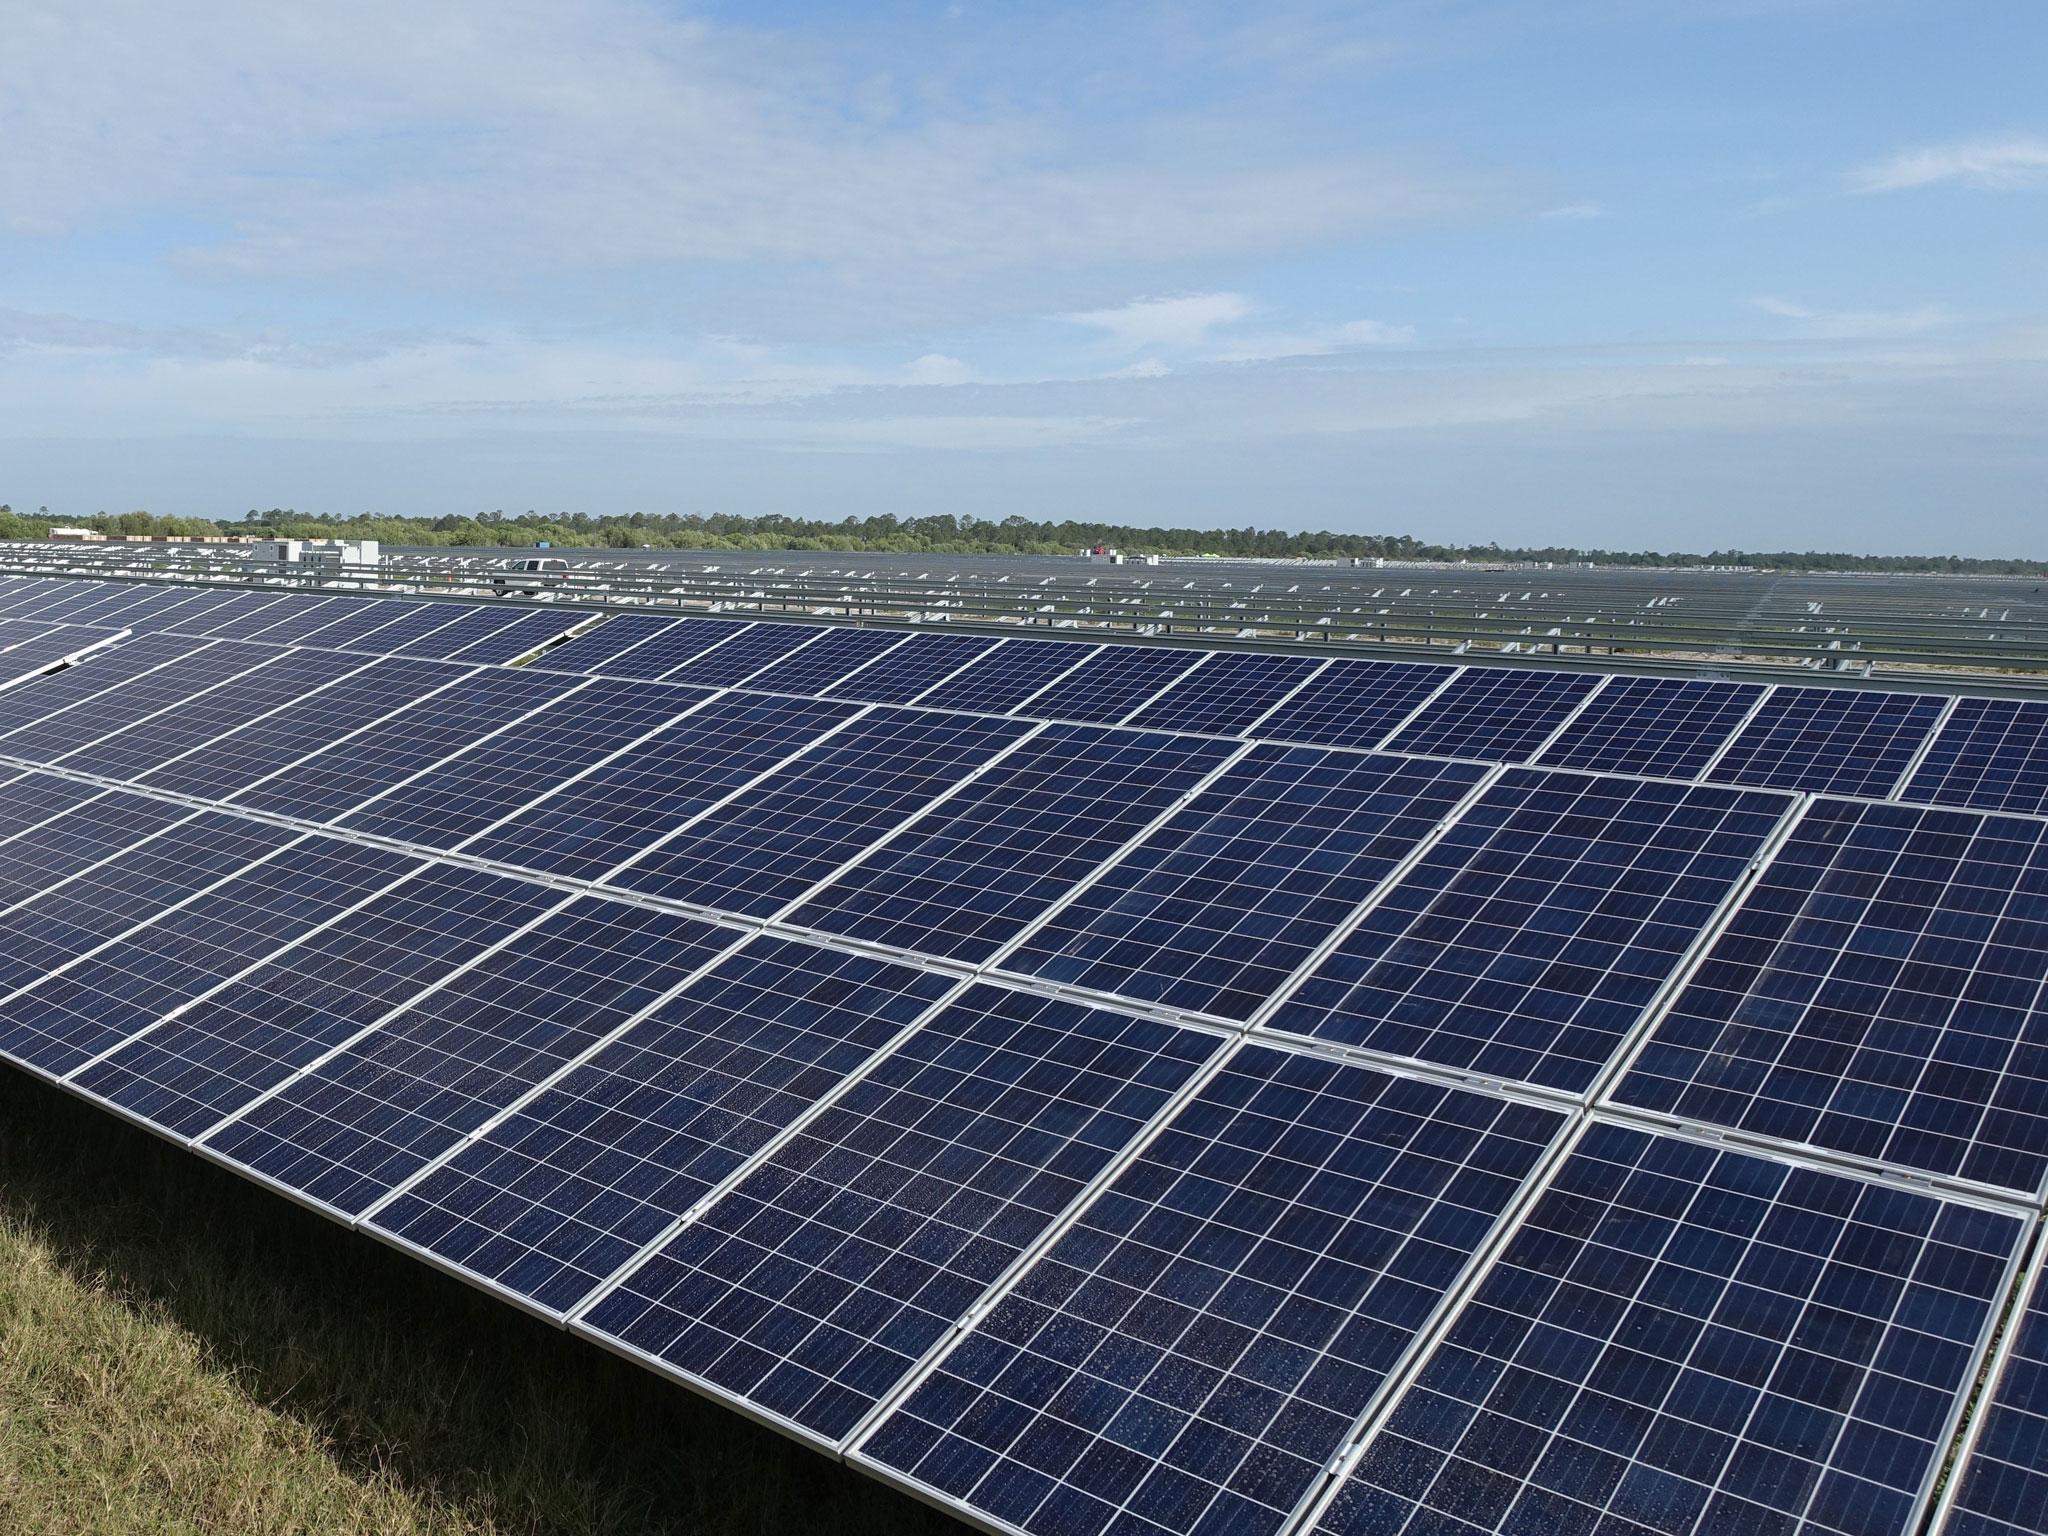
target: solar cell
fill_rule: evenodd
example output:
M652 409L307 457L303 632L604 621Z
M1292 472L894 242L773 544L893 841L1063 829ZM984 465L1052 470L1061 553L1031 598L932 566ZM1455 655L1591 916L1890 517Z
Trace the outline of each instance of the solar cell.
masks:
M176 1136L195 1137L359 1033L400 1005L562 902L561 893L527 882L460 867L433 865L316 932L75 1076L73 1084Z
M1037 930L1004 963L1005 969L1050 981L1242 1020L1280 989L1321 943L1484 776L1478 765L1367 756L1335 749L1258 745Z
M603 878L626 859L653 846L684 821L746 785L857 713L856 705L751 694L720 695L550 797L533 804L462 846L467 854L591 881Z
M992 637L924 633L913 635L904 643L822 690L823 696L881 703L906 704L1000 643Z
M583 1312L577 1325L828 1442L840 1440L980 1298L1016 1257L1042 1235L1223 1043L1207 1034L981 984L944 1008L800 1127L780 1148Z
M1038 718L1113 723L1135 710L1201 663L1208 653L1196 650L1164 647L1106 646L1072 671L1018 704L1011 712Z
M452 604L421 604L391 601L385 622L375 627L352 634L346 643L353 649L387 655L406 650L412 654L437 654L433 642L442 632L467 633L463 630L451 630L465 614L477 611ZM314 647L334 643L316 632L303 643Z
M452 618L438 626L427 628L416 638L388 644L382 639L387 631L373 631L363 646L383 654L417 657L448 658L502 635L526 619L540 617L553 633L566 625L557 614L539 614L508 607L454 607Z
M997 713L1006 712L1086 660L1100 648L1066 642L1046 642L1009 639L915 700L920 706Z
M1458 671L1451 666L1336 659L1269 714L1246 725L1244 733L1263 739L1366 748L1375 746Z
M63 626L32 637L22 637L0 652L0 689L33 678L66 661L97 651L121 639L119 630L95 630L73 626Z
M1961 697L1899 797L1906 800L1995 811L2037 814L2048 809L2048 703Z
M555 612L523 613L492 633L448 653L447 659L468 664L508 664L539 649L590 616L578 612Z
M57 755L279 654L260 647L225 644L199 648L188 638L170 636L129 639L95 654L83 663L0 692L0 753L39 758Z
M2048 1167L2048 1014L2040 991L2048 974L2048 822L1971 813L1821 800L1813 805L1650 1037L1613 1096L1621 1103L1904 1166L2031 1192Z
M1945 700L1938 696L1839 689L1778 687L1767 698L1748 727L1743 730L1706 775L1710 780L1882 798L1891 792L1940 717Z
M741 620L694 619L670 620L661 631L612 656L592 662L587 669L602 675L658 678L700 656L737 639L754 626ZM557 668L577 659L550 656L548 664ZM626 619L610 619L598 634Z
M645 893L755 916L771 916L871 846L1031 731L1032 725L977 716L878 707L697 819L612 875L606 883ZM677 819L689 814L690 801L673 806Z
M878 848L787 915L793 923L866 941L977 962L986 960L1225 761L1235 749L1227 743L1204 738L1057 724L1037 734L951 798Z
M1589 1087L1761 850L1792 802L1776 794L1513 768L1496 781L1335 947L1269 1020L1271 1028L1577 1094Z
M672 690L601 679L559 699L537 713L501 724L502 729L340 818L338 824L357 830L442 848L456 846L633 743L709 697L696 690Z
M319 837L280 850L211 888L198 900L154 918L62 971L0 1001L0 1050L53 1076L69 1073L327 920L419 864L401 855Z
M687 621L651 614L624 614L605 617L600 624L549 652L539 663L549 668L573 672L603 672L607 663L627 649L675 627L705 621ZM730 626L719 626L730 633Z
M2011 1320L1988 1404L1981 1408L1969 1454L1954 1475L1946 1518L1938 1527L1943 1536L2038 1536L2048 1518L2048 1292L2037 1264L2030 1301Z
M1275 1533L1282 1529L1383 1382L1435 1314L1566 1122L1565 1114L1255 1044L1235 1054L862 1443L857 1454L1017 1530L1038 1533L1127 1530Z
M11 773L0 785L0 843L106 792L92 785L31 771Z
M1323 1536L1419 1536L1440 1533L1838 1533L1849 1536L1907 1533L1949 1436L1957 1395L1971 1382L1981 1331L2004 1291L2021 1224L2015 1217L1841 1175L1595 1123L1460 1311L1315 1528Z
M353 1216L364 1209L560 1066L652 1005L739 937L738 933L641 906L581 896L442 984L369 1033L204 1138L208 1150L306 1198Z
M558 1316L570 1310L790 1123L897 1036L956 983L952 977L764 935L724 960L371 1215L374 1228Z
M1233 735L1244 731L1328 662L1305 656L1227 652L1212 654L1200 670L1177 681L1123 722L1134 727Z
M1605 679L1595 675L1476 667L1465 669L1387 742L1388 750L1512 762L1526 758L1540 746Z
M145 786L207 799L222 800L330 744L470 675L463 668L439 662L391 658L367 661L351 674L134 776Z
M1766 690L1756 685L1661 678L1615 676L1537 758L1543 765L1690 779L1695 777L1742 723Z
M408 605L394 599L350 599L347 606L328 611L322 623L299 634L297 643L313 647L331 649L354 647L358 641L382 628L406 612Z
M324 746L313 742L311 754L291 766L290 772L265 778L228 796L237 805L326 823L363 804L371 798L567 696L579 686L579 680L532 671L488 669L469 674L445 690L403 707L376 723ZM446 666L442 663L385 660L377 668L423 669Z
M285 598L223 628L234 638L259 640L268 644L293 644L309 633L322 629L351 614L375 606L374 600L333 596Z
M777 661L831 633L827 628L785 623L760 623L662 674L665 679L719 688L740 683Z
M908 637L900 632L875 629L833 630L782 661L770 665L747 679L748 689L804 695L819 694L857 668L902 644Z

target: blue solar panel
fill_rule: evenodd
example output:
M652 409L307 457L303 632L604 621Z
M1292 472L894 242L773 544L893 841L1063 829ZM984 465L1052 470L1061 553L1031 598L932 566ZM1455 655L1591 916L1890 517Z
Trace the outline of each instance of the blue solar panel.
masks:
M373 607L376 600L336 596L326 597L288 597L224 628L236 638L259 639L266 644L296 644L303 636L331 625L352 613Z
M1246 730L1326 662L1314 658L1294 655L1246 653L1214 653L1198 672L1185 676L1124 722L1134 727L1234 735Z
M187 699L153 717L115 729L60 759L65 767L110 778L132 780L261 716L301 699L371 663L364 657L316 651L285 651L271 661Z
M743 635L752 626L746 622L710 619L665 620L665 627L651 636L644 635L629 649L622 649L586 663L569 652L581 642L571 642L560 657L550 654L545 663L551 667L576 666L605 676L656 678ZM627 616L610 620L597 633L596 639L615 624L634 622L649 616Z
M1243 1020L1281 988L1314 951L1484 775L1479 765L1365 756L1336 749L1266 745L1256 748L1059 912L1004 962L1005 969L1051 981Z
M749 689L804 695L820 694L850 673L904 643L908 637L900 632L872 629L833 630L781 662L774 663L746 680Z
M903 644L822 691L824 696L873 702L901 704L910 702L999 643L994 637L926 633L912 636Z
M557 614L536 615L513 608L493 607L457 608L451 621L428 629L422 620L422 633L417 638L386 644L382 638L388 631L374 631L362 647L384 654L418 657L448 658L504 634L526 618L541 617L550 627L550 634L567 625Z
M177 1136L196 1136L374 1023L382 1016L562 901L561 893L527 882L450 866L431 866L347 916L307 938L78 1075L72 1083Z
M525 670L485 670L470 675L427 700L400 708L386 719L328 746L310 742L311 754L282 773L229 796L237 805L324 822L362 805L370 797L501 730L525 714L563 697L578 686L577 680ZM445 666L441 663L385 660L375 670L402 668L410 672Z
M2044 1271L2037 1267L2030 1303L2012 1319L2001 1353L2002 1363L1970 1453L1957 1473L1948 1518L1938 1527L1943 1536L2038 1536L2048 1525L2048 1289L2039 1278Z
M986 959L1222 763L1233 749L1226 743L1202 738L1062 725L1048 728L789 914L794 923L873 942L978 962Z
M468 675L463 669L438 662L392 658L372 661L356 672L273 713L248 723L137 777L146 786L220 801L330 744Z
M1041 690L1101 648L1073 643L1009 639L915 701L925 707L1004 713Z
M663 689L641 684L600 680L564 697L533 717L502 724L504 728L339 820L351 829L444 848L466 841L704 700L699 690ZM365 796L384 786L368 786Z
M362 1211L549 1074L646 1010L740 935L650 908L580 897L415 1003L356 1043L206 1138L207 1149L311 1200L353 1215Z
M94 786L35 772L12 773L0 787L0 842L7 840L55 816L72 809L105 792Z
M119 792L86 792L88 799L51 820L44 815L55 797L38 794L31 810L38 825L19 831L0 846L0 908L34 897L54 883L187 817L190 808Z
M1062 678L1018 704L1013 711L1037 718L1113 723L1136 710L1163 689L1197 666L1208 653L1197 650L1165 647L1107 646Z
M1682 778L1694 778L1735 731L1765 690L1757 685L1658 678L1616 676L1539 757L1542 765Z
M1996 811L2038 814L2048 809L2048 704L2001 699L1961 698L1900 796L1907 800Z
M22 637L0 652L0 686L31 678L73 657L106 645L116 638L118 631L62 626L31 637Z
M321 838L309 838L230 878L193 903L152 920L73 965L0 1002L0 1049L51 1075L65 1074L143 1031L169 1011L188 1002L419 865L402 855Z
M550 651L536 664L565 671L601 673L607 671L607 664L626 650L668 630L707 622L682 620L653 614L625 614L607 617L596 627ZM712 642L734 631L735 626L714 624Z
M468 664L507 664L540 648L586 619L588 615L572 611L555 613L524 613L487 635L448 653L448 659Z
M842 1438L982 1296L1004 1268L1051 1225L1223 1042L1209 1035L983 985L946 1007L809 1122L772 1157L639 1265L583 1315L580 1326L616 1340L651 1360L832 1442Z
M1378 744L1457 670L1448 666L1338 659L1268 715L1245 726L1245 734L1264 739L1367 748Z
M1942 1457L1956 1396L1971 1382L1980 1333L2004 1292L2019 1219L1873 1183L1596 1123L1484 1277L1315 1528L1323 1536L1505 1532L1613 1536L1830 1533L1863 1536L1913 1532L1925 1480Z
M771 915L826 878L1032 729L1031 724L979 716L878 708L716 809L610 878L607 883L645 893L761 917ZM693 801L664 801L676 821L691 813Z
M1761 849L1791 802L1774 794L1516 768L1502 775L1336 948L1268 1021L1274 1029L1577 1093L1589 1087Z
M392 601L385 623L352 636L346 643L353 649L384 655L400 653L438 655L440 636L463 635L463 643L477 636L461 621L474 610L447 604L417 604ZM317 632L303 643L311 646L333 645L332 641Z
M301 631L297 636L297 643L328 649L351 647L364 637L378 630L409 611L408 605L392 599L353 599L345 606L326 611L322 624Z
M825 637L830 631L822 627L783 623L757 623L735 637L662 674L666 679L713 687L729 686L740 683L791 653Z
M43 760L51 758L281 653L263 648L226 644L199 649L187 638L164 637L127 640L94 655L78 666L0 691L0 752Z
M1779 687L1707 775L1710 780L1882 798L1894 788L1941 713L1945 700L1938 696L1839 689Z
M1564 1114L1255 1045L1239 1052L865 1441L857 1456L966 1504L978 1514L1027 1533L1194 1531L1268 1536L1281 1530L1396 1363L1436 1312L1567 1120Z
M2048 1172L2048 1012L2040 993L2048 971L2048 823L1972 813L1816 801L1676 1001L1615 1093L1619 1102L1920 1169L2031 1192Z
M682 822L804 748L857 711L856 705L750 694L720 696L551 797L529 807L465 846L466 854L594 881L662 839Z
M569 1311L776 1134L880 1050L955 984L953 978L864 957L763 936L720 963L379 1211L371 1224L548 1312Z
M1467 668L1387 743L1388 749L1514 763L1535 751L1604 679L1595 675L1493 668Z

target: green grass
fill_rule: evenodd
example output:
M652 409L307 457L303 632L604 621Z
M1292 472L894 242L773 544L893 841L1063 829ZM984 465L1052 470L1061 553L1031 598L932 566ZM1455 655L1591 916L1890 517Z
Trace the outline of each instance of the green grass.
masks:
M963 1527L809 1451L65 1096L0 1066L0 1530L25 1536L83 1533L362 1533L366 1536L669 1533L960 1536Z

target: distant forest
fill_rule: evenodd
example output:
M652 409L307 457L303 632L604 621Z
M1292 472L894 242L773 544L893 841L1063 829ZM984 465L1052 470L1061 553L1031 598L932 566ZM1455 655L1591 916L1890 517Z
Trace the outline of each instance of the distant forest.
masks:
M827 550L916 554L1069 554L1101 544L1135 554L1297 558L1381 557L1404 560L1555 561L1590 560L1604 565L1693 567L1741 565L1791 571L1838 571L2042 574L2048 561L1933 555L1876 556L1843 552L1719 550L1703 553L1438 544L1405 535L1291 531L1250 527L1226 529L1160 528L1069 520L1041 521L1015 516L994 520L946 514L913 518L885 515L832 521L789 517L639 513L615 516L490 512L425 519L366 515L344 518L272 508L229 523L135 512L71 519L19 514L0 504L0 538L38 539L54 522L112 533L197 534L253 531L277 536L375 538L388 545L476 548L528 547L543 541L560 547L697 550Z

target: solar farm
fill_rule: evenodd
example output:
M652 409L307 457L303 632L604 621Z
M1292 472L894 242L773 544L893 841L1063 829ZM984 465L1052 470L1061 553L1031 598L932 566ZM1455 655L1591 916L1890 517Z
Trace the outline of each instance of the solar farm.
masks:
M1286 642L1268 615L1251 641L1140 606L1133 632L889 622L713 611L24 575L0 576L0 1055L18 1069L983 1529L1034 1536L1739 1533L1984 1536L2048 1530L2048 1301L2038 1254L2048 1178L2048 701L2023 676L2043 660L2019 598L1957 614L1940 645L1849 636L1900 665L1881 679L1772 667L1616 658L1612 634L1540 634L1508 655ZM1714 644L1773 656L1753 632Z

